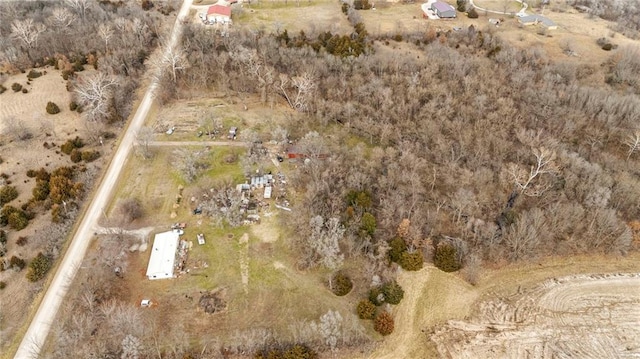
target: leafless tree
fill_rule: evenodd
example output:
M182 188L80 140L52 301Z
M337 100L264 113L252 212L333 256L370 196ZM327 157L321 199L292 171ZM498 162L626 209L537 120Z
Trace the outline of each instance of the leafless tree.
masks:
M112 37L114 35L114 31L112 27L108 24L103 23L98 26L98 34L100 38L104 41L105 45L105 53L108 53L108 45L109 41Z
M153 128L147 126L143 126L138 132L136 136L136 141L141 154L143 158L147 159L152 158L153 154L150 147L150 143L154 137L154 132Z
M29 49L38 47L38 39L40 34L46 31L46 26L41 23L34 23L34 20L32 18L28 18L24 20L14 20L11 25L11 32L12 36L18 39L24 43L27 47Z
M49 18L49 24L53 27L60 31L66 31L69 26L75 21L75 15L68 10L67 8L63 7L57 7L52 10L52 14Z
M114 95L115 89L119 82L114 76L107 75L102 72L84 77L78 78L75 88L75 93L79 102L84 107L83 116L89 120L101 120L106 119L109 115L111 101Z
M85 21L87 11L91 5L90 1L88 0L66 0L66 3L77 12L83 22Z
M529 169L529 171L517 165L513 164L509 167L509 172L519 193L529 196L541 196L544 192L550 188L549 184L540 183L540 177L545 174L551 174L556 173L558 169L555 163L555 152L544 147L533 149L533 154L535 157L535 162Z
M625 142L626 146L629 148L627 152L627 161L640 147L640 130L636 130L633 134L628 135Z
M338 218L331 218L326 221L320 216L315 216L310 220L309 225L311 233L307 239L303 242L303 246L305 246L309 263L307 264L313 265L319 263L330 269L335 269L340 267L344 260L344 256L341 252L340 247L340 243L343 237L345 230Z
M184 148L181 148L173 151L174 157L173 165L180 173L187 182L193 182L203 169L207 168L207 164L204 160L207 150L202 150L196 151Z
M319 323L313 322L311 323L311 327L320 334L325 345L332 351L336 350L340 341L341 341L343 334L342 325L343 319L338 311L329 310L329 311L321 316Z
M159 60L155 62L154 66L162 73L165 69L169 69L171 74L171 78L174 84L176 83L177 79L177 73L183 70L188 67L188 61L183 51L176 47L171 47L165 46L165 48L162 52L162 56Z
M290 107L301 112L306 112L310 110L309 105L310 100L316 87L316 80L314 75L309 72L305 72L298 76L291 78L282 73L279 77L278 89L285 98Z

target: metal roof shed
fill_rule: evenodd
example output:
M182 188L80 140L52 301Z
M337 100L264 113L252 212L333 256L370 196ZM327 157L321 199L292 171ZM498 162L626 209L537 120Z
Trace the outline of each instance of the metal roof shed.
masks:
M456 11L454 7L446 3L438 1L432 3L431 8L440 18L455 18L456 16Z
M150 258L146 274L149 280L173 278L173 274L177 247L178 247L179 238L179 234L173 231L157 233L155 236Z

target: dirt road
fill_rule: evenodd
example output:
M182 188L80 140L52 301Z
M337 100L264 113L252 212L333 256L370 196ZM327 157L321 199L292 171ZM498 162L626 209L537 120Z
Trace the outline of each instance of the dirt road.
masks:
M153 81L150 85L128 128L96 193L76 232L66 253L45 295L18 348L14 358L19 359L36 358L47 337L58 310L76 273L77 269L81 264L85 254L93 236L94 228L104 209L108 204L115 185L135 142L135 135L143 124L153 100L153 93L157 85L157 81ZM184 0L173 28L168 48L176 45L182 30L181 21L188 13L193 0Z

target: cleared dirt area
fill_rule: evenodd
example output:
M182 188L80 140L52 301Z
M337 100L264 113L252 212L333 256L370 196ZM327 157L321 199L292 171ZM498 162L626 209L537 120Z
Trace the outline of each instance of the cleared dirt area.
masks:
M488 357L566 358L573 357L612 358L631 358L640 356L640 273L625 274L581 275L549 279L532 288L521 289L513 295L480 302L473 318L466 321L452 321L437 330L431 339L437 343L439 353L444 356L455 358Z
M334 1L320 0L312 1L295 1L261 2L249 4L242 4L240 10L233 17L234 24L256 30L262 29L268 32L278 32L286 29L290 35L297 34L302 30L311 35L327 31L340 34L348 34L353 32L353 28L349 23L346 17L341 11L340 3Z
M405 290L404 300L393 310L397 330L380 342L374 353L358 356L364 358L433 358L437 357L458 358L551 358L555 352L557 358L576 357L610 358L615 357L637 357L639 348L640 298L640 255L635 254L621 258L588 256L565 259L553 258L537 263L513 265L500 269L486 269L478 286L471 286L455 274L444 273L431 266L417 272L401 272L398 279ZM577 351L573 343L583 343L589 341L589 345Z

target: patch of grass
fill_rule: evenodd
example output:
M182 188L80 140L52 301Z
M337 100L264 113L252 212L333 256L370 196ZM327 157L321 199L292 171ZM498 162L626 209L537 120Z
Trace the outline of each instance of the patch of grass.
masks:
M233 180L233 183L243 183L245 179L243 173L242 169L240 166L240 159L246 151L246 149L241 147L230 147L221 146L217 147L212 147L209 162L211 167L200 177L205 177L215 179L229 178ZM229 156L235 156L236 158L235 162L231 163L226 162Z

